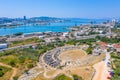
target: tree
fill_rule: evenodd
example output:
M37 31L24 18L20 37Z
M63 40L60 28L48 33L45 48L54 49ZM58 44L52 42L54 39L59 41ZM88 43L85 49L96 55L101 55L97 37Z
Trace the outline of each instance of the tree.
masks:
M88 54L92 54L92 48L89 47L86 51Z
M29 69L34 67L32 63L28 64L27 65L28 70Z
M16 33L13 35L18 36L19 36L23 34L23 32L18 32L20 33Z
M10 65L13 67L17 66L16 65L14 60L12 60L9 62L9 66Z
M18 80L18 76L16 76L12 79L14 80Z
M29 74L28 71L28 70L23 71L27 74Z
M102 38L100 36L96 36L96 39L100 40Z
M0 72L0 76L1 78L4 74L1 70Z
M42 47L39 43L37 46L37 49L41 49Z
M19 59L19 60L20 63L24 63L25 61L25 57L24 56L20 56Z
M73 79L76 80L83 80L81 76L80 78L78 75L73 75Z
M57 44L55 45L59 47L64 46L64 42L60 41L58 41L54 44Z

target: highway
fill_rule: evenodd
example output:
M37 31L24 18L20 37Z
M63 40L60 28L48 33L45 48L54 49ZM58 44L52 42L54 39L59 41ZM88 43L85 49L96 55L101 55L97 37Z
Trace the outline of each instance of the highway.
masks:
M44 42L38 42L40 43L35 43L23 45L13 47L2 49L0 49L0 52L8 50L16 49L21 48L27 48L34 45L35 44L49 44Z
M35 43L31 44L23 45L13 47L2 49L0 49L0 52L8 50L16 49L21 48L27 48L35 44Z

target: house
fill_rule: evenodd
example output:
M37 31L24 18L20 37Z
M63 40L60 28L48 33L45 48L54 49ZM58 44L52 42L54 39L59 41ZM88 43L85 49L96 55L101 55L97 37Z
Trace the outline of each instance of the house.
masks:
M62 36L65 37L69 36L68 32L64 32Z
M107 43L105 42L100 42L98 43L103 49L107 49Z
M55 37L50 37L48 38L44 38L45 42L50 43L51 42L55 42L55 40L56 42Z
M116 49L117 53L120 53L120 44L113 44L114 49Z
M59 37L60 41L63 41L68 40L64 37L63 36Z
M39 38L42 39L45 37L42 35L40 35Z
M33 49L37 48L38 45L35 43L32 47Z

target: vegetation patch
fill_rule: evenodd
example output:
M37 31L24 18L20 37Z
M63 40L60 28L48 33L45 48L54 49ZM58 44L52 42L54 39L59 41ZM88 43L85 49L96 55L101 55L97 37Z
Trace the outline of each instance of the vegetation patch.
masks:
M31 38L29 39L16 41L13 41L11 45L8 46L11 47L23 45L28 44L42 42L40 41L43 41L38 38Z
M111 57L114 59L113 64L114 66L115 64L115 68L113 68L114 70L114 77L113 75L112 80L120 80L120 55L113 53L111 53Z
M80 78L78 75L73 75L73 79L76 80L83 80L81 76Z
M0 77L3 77L5 73L6 73L12 69L8 68L5 68L7 67L0 66Z
M58 76L53 80L73 80L71 78L66 76L66 75L63 74Z

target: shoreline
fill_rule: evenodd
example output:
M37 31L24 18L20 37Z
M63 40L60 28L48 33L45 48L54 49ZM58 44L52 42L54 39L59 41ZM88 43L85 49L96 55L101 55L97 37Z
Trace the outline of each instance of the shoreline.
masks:
M23 33L22 35L29 35L29 34L49 33L52 32L52 33L66 33L66 32L69 32L71 30L65 31L65 32L61 32L59 31L59 32L54 32L54 31L44 31L44 32L30 32L30 33ZM5 37L5 36L13 36L14 34L9 34L9 35L0 35L0 37ZM20 33L19 31L18 33ZM16 33L15 33L16 34ZM21 36L21 35L20 36Z

